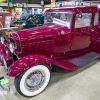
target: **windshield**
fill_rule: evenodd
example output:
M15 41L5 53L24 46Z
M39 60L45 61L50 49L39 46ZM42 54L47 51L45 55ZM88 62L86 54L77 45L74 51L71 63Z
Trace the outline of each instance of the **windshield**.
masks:
M72 16L72 13L70 12L47 12L45 16L45 23L54 23L66 26L66 27L70 28Z

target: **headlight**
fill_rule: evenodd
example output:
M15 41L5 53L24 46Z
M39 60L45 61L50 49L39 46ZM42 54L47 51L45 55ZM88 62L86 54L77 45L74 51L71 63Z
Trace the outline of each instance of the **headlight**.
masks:
M4 44L4 37L2 35L0 39L2 44Z
M4 44L5 44L6 40L6 38L2 36L0 38L1 43Z
M13 53L14 53L16 48L17 48L14 43L10 43L9 46L10 51Z

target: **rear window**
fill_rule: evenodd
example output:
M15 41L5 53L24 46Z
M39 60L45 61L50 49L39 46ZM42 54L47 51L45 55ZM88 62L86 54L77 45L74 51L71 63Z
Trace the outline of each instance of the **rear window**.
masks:
M75 24L75 28L85 27L90 26L91 23L92 13L78 13L76 16Z

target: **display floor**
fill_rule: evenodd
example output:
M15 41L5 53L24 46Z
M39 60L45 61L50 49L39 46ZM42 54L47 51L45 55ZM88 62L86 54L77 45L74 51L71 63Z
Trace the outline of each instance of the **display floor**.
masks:
M12 91L10 92L4 93L3 95L5 96L6 100L100 100L100 59L99 59L97 60L96 60L79 69L76 71L66 71L62 69L56 69L58 70L54 73L52 73L51 80L47 88L40 94L32 98L28 98L30 99L21 96L15 91L13 83L13 79L10 79L10 83L8 84L12 85L11 87ZM0 76L4 75L5 71L3 69L1 65L0 67ZM0 91L2 92L2 90L0 87ZM0 98L2 98L1 96L0 94Z

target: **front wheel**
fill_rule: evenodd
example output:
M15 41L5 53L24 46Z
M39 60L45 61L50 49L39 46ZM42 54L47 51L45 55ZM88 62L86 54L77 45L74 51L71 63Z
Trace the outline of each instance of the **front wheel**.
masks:
M40 93L45 89L49 82L50 78L50 70L48 66L44 65L37 65L35 66L34 66L29 69L18 76L16 77L14 83L15 83L15 87L19 94L21 94L23 96L27 97L31 97L36 95Z

